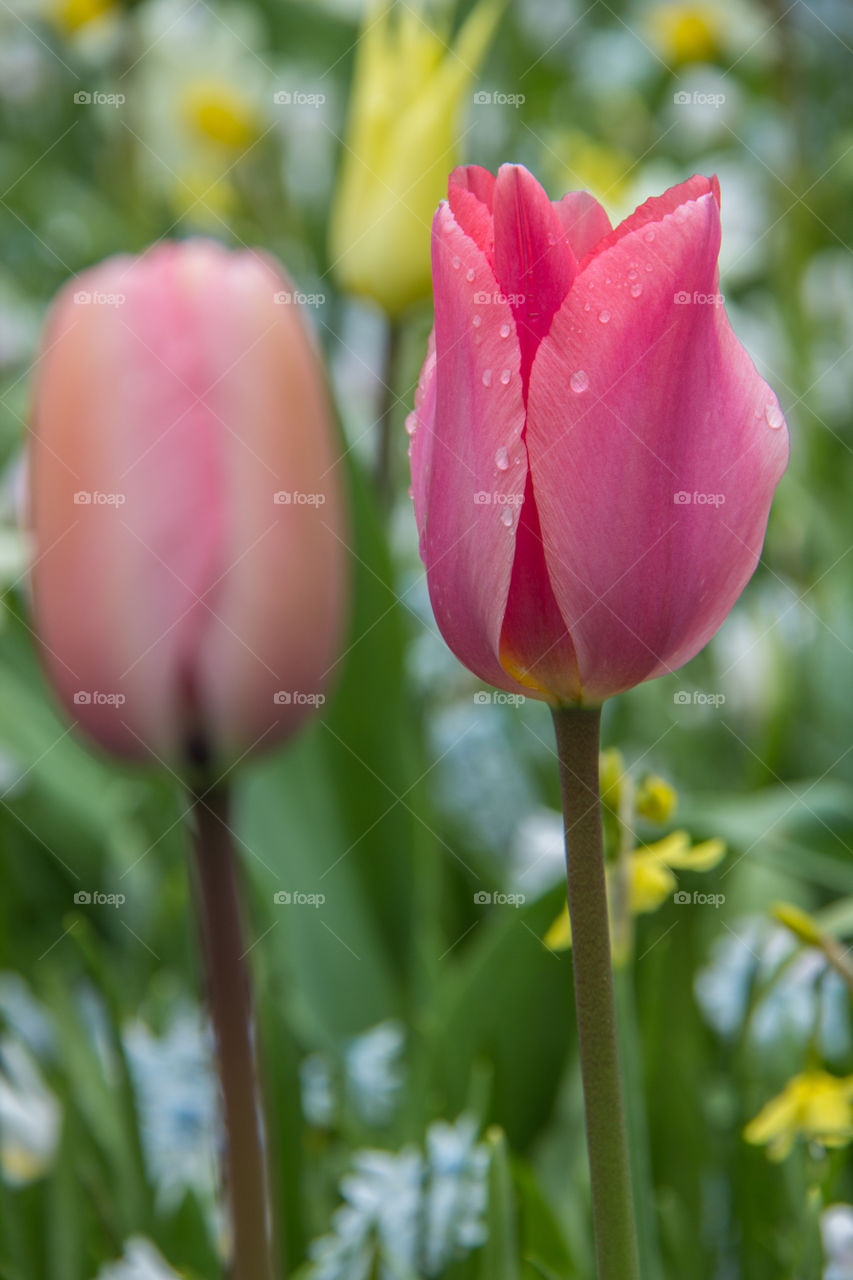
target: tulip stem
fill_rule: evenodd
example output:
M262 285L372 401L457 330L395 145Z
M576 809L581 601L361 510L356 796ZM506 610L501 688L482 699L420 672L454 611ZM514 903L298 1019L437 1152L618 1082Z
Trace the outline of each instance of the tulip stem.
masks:
M394 389L402 335L402 326L396 318L389 318L382 366L379 374L380 388L377 450L376 454L375 475L377 491L383 507L389 507L393 498L394 480L393 418L397 397Z
M600 1280L639 1280L639 1272L625 1112L619 1062L599 786L599 742L600 708L561 707L552 709L558 750L565 833L568 892L572 937L572 952L580 1058L583 1084L598 1276Z
M266 1160L263 1107L255 1053L256 1038L242 918L238 871L230 826L227 788L198 789L193 793L195 825L195 889L208 1000L214 1032L225 1127L225 1183L230 1214L232 1254L231 1280L274 1280L270 1185Z

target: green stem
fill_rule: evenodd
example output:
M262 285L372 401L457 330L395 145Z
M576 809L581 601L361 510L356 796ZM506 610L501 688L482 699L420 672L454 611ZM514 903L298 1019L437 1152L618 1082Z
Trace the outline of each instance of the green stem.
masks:
M232 1236L232 1280L274 1280L270 1187L266 1161L263 1110L255 1054L255 1033L236 862L230 828L227 790L223 787L194 792L195 840L195 886L208 1000L214 1030L226 1135L225 1172Z
M552 708L558 751L566 843L567 876L580 1059L583 1082L598 1274L599 1280L639 1280L639 1274L626 1125L618 1052L599 788L599 708Z
M389 318L385 348L380 376L381 381L375 475L378 494L384 508L389 507L394 495L394 470L393 423L397 399L394 389L402 335L402 326L396 318Z

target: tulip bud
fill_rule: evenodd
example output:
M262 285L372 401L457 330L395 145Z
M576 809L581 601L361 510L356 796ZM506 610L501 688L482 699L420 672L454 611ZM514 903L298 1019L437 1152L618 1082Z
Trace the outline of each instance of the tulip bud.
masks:
M755 369L728 323L718 285L719 186L699 175L646 202L615 229L591 195L576 191L553 203L526 168L504 164L497 177L474 165L451 174L449 197L436 211L432 241L435 325L409 424L414 505L433 610L449 648L479 677L506 690L561 704L597 705L607 697L677 668L698 652L722 623L758 563L773 493L787 463L788 441L779 401Z
M65 286L52 306L36 377L29 455L34 558L32 584L35 625L49 677L71 716L105 748L129 757L155 755L173 762L227 760L287 735L324 699L322 689L339 647L346 598L345 515L338 468L339 450L321 365L288 280L270 257L199 240L159 245L140 257L112 257Z
M463 24L452 47L449 33L428 24L422 12L402 4L393 15L387 0L380 0L367 15L357 49L346 136L330 227L330 252L338 279L346 290L374 299L393 317L430 292L429 228L435 206L443 192L448 165L456 162L459 114L497 23L501 6L492 0L482 0Z

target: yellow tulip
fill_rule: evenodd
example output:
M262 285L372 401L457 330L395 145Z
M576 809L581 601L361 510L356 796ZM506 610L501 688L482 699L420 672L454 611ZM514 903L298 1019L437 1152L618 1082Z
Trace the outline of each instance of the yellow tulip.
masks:
M382 0L368 14L356 55L348 124L330 225L330 252L334 269L345 290L375 299L393 317L430 292L430 229L436 204L446 193L447 174L458 162L458 121L466 91L473 85L503 5L495 0L481 0L464 23L451 47L449 32L429 26L422 13L404 4L393 13L387 0Z

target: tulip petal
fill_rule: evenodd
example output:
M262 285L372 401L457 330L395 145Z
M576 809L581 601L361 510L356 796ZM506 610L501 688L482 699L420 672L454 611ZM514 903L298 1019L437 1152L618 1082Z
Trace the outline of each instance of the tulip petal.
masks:
M719 208L720 200L719 180L715 176L710 179L702 175L694 175L684 182L673 186L659 196L650 197L606 236L593 245L585 257L603 252L625 236L642 228L648 224L658 222L681 206L711 192ZM580 266L586 266L586 260Z
M457 167L451 174L448 183L448 201L458 224L481 248L494 269L494 226L492 212L492 202L496 180L490 171L475 165Z
M575 257L579 261L596 247L612 230L610 219L604 208L588 191L581 190L568 193L560 200L553 202L553 206L563 226Z
M723 620L753 572L760 553L772 494L787 461L787 435L778 402L733 334L721 305L715 305L720 228L718 203L711 191L677 205L658 221L644 220L589 257L537 354L531 374L526 439L551 586L576 648L584 700L596 701L681 665L704 645Z
M494 193L495 273L504 293L510 297L521 346L523 382L526 389L530 369L537 347L549 330L553 318L571 287L576 269L576 262L561 221L543 188L524 166L505 164L500 167Z
M428 356L412 443L412 475L418 525L434 614L444 638L457 657L484 680L518 693L525 691L504 672L499 659L500 634L513 565L517 513L524 491L528 463L523 444L524 408L520 375L521 358L509 304L500 297L497 282L482 250L458 225L448 204L443 201L434 218L432 247L435 294L435 364Z

